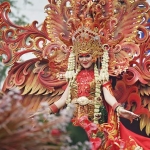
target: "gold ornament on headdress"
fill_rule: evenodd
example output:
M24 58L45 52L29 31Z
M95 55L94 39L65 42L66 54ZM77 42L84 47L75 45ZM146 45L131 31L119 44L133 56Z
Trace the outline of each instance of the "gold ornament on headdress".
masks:
M72 37L73 47L73 54L74 52L76 56L79 54L84 54L89 53L87 54L92 54L93 59L94 58L96 57L96 58L102 55L102 50L100 42L100 39L97 33L93 31L88 27L83 26L79 28L78 28L75 32Z
M72 51L68 60L68 68L66 73L66 77L67 79L71 79L73 76L75 72L75 59L76 55L78 58L78 54L91 54L93 58L95 60L103 54L103 50L100 41L100 37L99 39L98 33L95 32L90 29L89 27L81 26L75 31L72 37L72 42L73 44Z

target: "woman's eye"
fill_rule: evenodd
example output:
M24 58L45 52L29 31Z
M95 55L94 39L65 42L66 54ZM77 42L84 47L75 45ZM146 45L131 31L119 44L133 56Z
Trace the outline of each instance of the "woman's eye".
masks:
M86 58L90 58L92 56L89 54L85 55L79 55L78 57L79 59Z
M79 56L79 58L83 58L83 56Z
M89 58L90 56L91 55L86 55L85 57Z

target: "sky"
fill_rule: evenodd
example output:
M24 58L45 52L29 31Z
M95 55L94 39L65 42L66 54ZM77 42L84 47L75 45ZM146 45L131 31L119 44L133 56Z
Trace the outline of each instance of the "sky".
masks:
M27 0L29 1L34 5L27 4L27 6L24 2L24 0L16 0L17 2L16 4L19 9L17 12L15 9L11 8L12 12L14 12L14 13L19 15L20 16L22 15L20 14L26 15L28 19L27 20L27 21L29 24L33 22L35 20L39 22L40 25L44 20L46 16L46 13L44 13L44 7L48 4L48 0Z
M34 4L32 5L26 5L24 4L24 0L16 0L17 2L17 8L18 6L20 8L19 12L16 12L16 10L11 10L14 11L16 13L18 13L18 15L25 14L28 18L28 23L30 23L35 20L39 22L40 25L44 20L46 15L46 13L44 13L44 5L45 7L48 3L48 0L27 0L30 1ZM150 3L150 0L148 0L146 1Z

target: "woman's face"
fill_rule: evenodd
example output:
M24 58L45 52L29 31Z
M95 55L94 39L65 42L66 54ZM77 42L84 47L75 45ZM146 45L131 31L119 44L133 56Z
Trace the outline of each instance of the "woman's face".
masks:
M92 55L90 54L79 54L78 59L80 64L83 68L88 69L92 67L93 62Z

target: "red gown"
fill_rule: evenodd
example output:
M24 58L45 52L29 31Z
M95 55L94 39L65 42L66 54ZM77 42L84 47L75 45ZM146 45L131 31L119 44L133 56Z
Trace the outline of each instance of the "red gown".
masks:
M94 70L81 70L78 74L75 81L72 85L71 89L71 93L72 103L73 103L77 106L72 121L74 125L83 127L86 131L89 138L89 139L93 145L93 146L92 150L108 150L106 149L113 150L134 150L139 145L145 149L143 150L147 150L150 149L150 147L148 144L149 139L134 133L125 128L119 121L119 120L116 114L112 109L111 107L107 105L105 101L102 103L107 107L105 107L108 112L108 119L106 123L103 119L103 123L95 124L91 121L93 121L94 113L94 103L95 89L94 74ZM111 93L110 84L106 84L108 85L104 85ZM103 137L99 137L98 133L103 133ZM81 101L77 101L80 100L81 98ZM83 97L83 102L82 100ZM106 142L101 142L104 141Z

